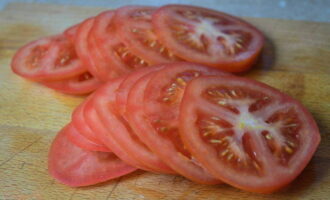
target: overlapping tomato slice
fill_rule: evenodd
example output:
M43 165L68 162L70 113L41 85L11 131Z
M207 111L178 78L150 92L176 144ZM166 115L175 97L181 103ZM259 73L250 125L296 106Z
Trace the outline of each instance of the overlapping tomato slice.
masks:
M292 181L300 173L310 160L320 141L320 135L316 123L306 109L297 101L273 88L256 81L239 77L219 76L209 77L205 76L193 80L187 87L182 101L180 113L180 134L187 148L198 161L210 172L216 177L236 187L249 191L265 193L271 192L280 188Z
M18 74L24 77L32 80L41 81L47 81L58 80L68 78L76 75L86 71L86 66L82 63L80 61L75 52L73 43L69 40L62 34L58 35L40 39L32 42L22 47L15 55L12 61L11 66L13 71Z
M195 62L219 68L231 72L238 72L245 71L253 65L262 48L264 40L262 34L253 26L242 20L224 13L204 8L184 5L168 5L160 8L154 13L152 19L154 30L160 42L166 46L173 53L186 61Z
M120 145L112 135L107 128L107 126L111 126L113 124L108 124L102 121L97 112L96 113L95 105L96 105L99 98L97 97L100 90L98 90L95 94L86 104L84 115L87 124L88 124L92 131L94 131L102 142L104 144L109 148L122 160L128 164L137 168L149 171L153 170L149 169L142 164L139 160L130 155L128 151ZM119 82L115 81L111 81L112 88L113 86L118 84Z
M80 133L72 122L68 125L70 130L70 132L69 130L67 136L70 141L77 146L83 149L91 151L112 152L108 149L103 147L103 145L101 145L90 140L84 136Z
M172 168L182 175L197 182L210 184L219 183L220 181L208 174L198 162L190 154L184 147L179 135L178 128L178 119L181 100L185 87L191 79L205 75L228 75L221 71L189 63L176 63L168 66L152 75L150 80L143 81L139 80L131 90L128 97L127 108L127 117L130 124L135 132L143 142L165 162Z
M79 133L80 135L88 140L93 143L94 148L90 147L89 146L89 151L90 149L98 151L102 151L109 152L111 148L106 147L98 137L98 133L92 130L88 123L86 123L85 114L84 116L85 110L86 104L87 104L89 100L89 99L93 97L91 95L88 99L78 106L74 111L72 115L72 121L71 123ZM78 141L81 138L77 138Z
M119 84L112 84L104 88L98 97L97 101L95 103L95 109L99 115L100 119L105 125L108 131L108 134L129 154L136 160L146 169L151 169L151 171L165 173L174 173L172 169L162 162L159 157L155 154L137 137L135 132L127 122L123 116L119 115L116 111L116 103L115 92Z
M177 57L163 45L159 41L159 39L154 33L153 27L151 22L153 13L156 9L156 7L144 6L125 6L117 9L113 22L115 26L116 34L120 39L127 47L131 52L147 61L148 63L153 64L167 63L180 60L178 57Z
M60 92L68 94L81 95L87 94L92 92L102 85L100 84L103 84L91 74L87 71L72 77L55 81L45 81L39 82L44 85L46 85L45 86Z
M114 11L106 11L97 16L93 29L90 40L93 47L98 50L103 58L103 63L98 63L99 72L98 77L103 80L108 80L130 72L136 69L148 66L150 64L144 60L140 57L131 52L127 45L120 40L115 32L115 28L113 22Z
M136 170L136 168L130 166L121 161L114 153L90 151L83 149L71 143L67 136L68 133L71 127L65 126L58 134L54 140L50 149L48 164L48 169L51 175L64 184L71 186L81 186L90 185L116 178L132 172Z

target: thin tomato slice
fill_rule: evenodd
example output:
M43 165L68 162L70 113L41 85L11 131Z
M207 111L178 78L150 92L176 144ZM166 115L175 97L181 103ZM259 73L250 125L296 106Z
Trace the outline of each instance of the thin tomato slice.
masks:
M188 61L199 63L219 68L231 72L238 72L245 71L251 67L255 62L262 48L264 41L262 34L253 26L242 20L224 13L204 8L191 6L179 5L168 5L158 9L153 15L152 21L155 32L161 43L165 45L168 49L176 55Z
M310 160L320 141L320 136L317 125L310 114L299 102L269 86L253 80L239 77L202 77L195 79L188 84L182 102L180 112L180 133L185 145L196 159L215 176L227 183L244 190L263 193L272 192L286 185L299 175Z
M93 131L98 134L97 135L99 140L109 148L121 159L128 164L137 168L142 169L148 171L152 171L151 169L147 168L140 163L139 159L137 159L130 155L125 148L122 147L112 136L107 129L106 126L110 126L112 124L104 124L104 123L100 118L98 114L95 109L95 105L97 104L99 96L100 94L102 97L103 90L101 87L98 91L93 94L93 96L85 106L85 110L84 114L85 120L88 125L91 129ZM108 84L115 85L119 85L119 81L114 80L107 83ZM106 85L102 87L109 87Z
M177 57L158 41L158 39L154 33L151 21L151 17L153 12L155 11L156 7L144 6L125 6L117 9L113 22L115 27L116 34L132 53L142 58L151 64L155 64L166 63L181 60Z
M146 68L140 69L126 76L126 78L122 81L120 85L116 91L116 108L115 108L119 115L124 115L126 111L126 107L128 99L128 95L130 90L139 79L148 74L155 71L159 71L164 66L160 65L159 66L155 66Z
M128 73L136 69L148 66L149 64L144 60L130 52L130 51L125 44L121 42L119 38L114 33L113 19L114 11L106 11L97 16L93 28L91 35L90 42L94 47L91 49L97 49L103 57L105 63L99 63L99 77L103 80L108 80L115 77Z
M90 93L97 89L102 83L94 77L88 72L84 72L80 74L73 77L61 80L53 81L45 81L39 82L44 85L46 85L45 86L63 93L69 94L82 95Z
M81 24L77 24L75 25L74 25L66 29L63 33L71 42L72 43L73 43L74 45L76 36L78 29L78 28L80 25Z
M86 123L84 115L86 105L89 101L94 95L93 93L91 96L90 96L76 108L72 114L72 122L71 122L81 134L89 140L101 146L105 149L107 149L106 148L98 138L97 136L97 132L95 132L92 130L91 129L87 123Z
M49 152L48 169L50 174L56 179L62 183L74 187L91 185L113 179L130 173L136 170L136 168L129 166L119 159L113 153L89 151L82 149L70 142L67 136L69 130L68 127L64 127L58 134L53 142Z
M102 145L95 143L88 139L80 133L74 125L75 124L71 123L67 126L69 130L67 136L70 141L77 146L83 149L90 151L95 151L108 152L112 152L107 148L106 148Z
M32 42L26 45L19 49L15 55L12 60L11 66L13 71L17 74L29 79L38 81L43 80L59 80L74 76L86 70L86 66L80 63L75 51L73 45L63 34L58 35L40 39Z
M91 31L95 20L94 16L93 18L89 18L84 21L79 25L75 41L75 49L79 58L86 66L88 70L91 74L97 78L99 78L97 69L95 61L94 61L91 53L90 52L90 48L88 40L89 34Z
M116 112L116 103L115 92L119 85L123 81L121 78L120 83L114 84L108 84L107 87L104 87L102 92L98 92L98 97L94 105L97 112L101 120L105 126L107 130L109 135L130 155L141 164L144 168L151 169L151 171L165 173L175 173L169 167L160 160L158 156L148 149L138 138L133 131L130 126L124 118Z
M133 86L139 88L139 93L134 87L129 94L127 108L127 117L129 122L140 139L168 165L182 175L196 182L207 184L214 184L222 182L209 174L190 154L185 148L180 138L178 128L179 106L180 108L181 100L185 87L190 80L202 75L228 75L219 70L190 63L176 63L174 64L168 64L162 69L154 74L152 78L143 86L139 87L139 82Z
M95 62L97 69L98 73L98 77L104 81L111 80L109 79L115 78L121 75L129 72L129 70L119 64L119 66L115 59L111 58L112 53L111 51L103 52L99 45L109 47L108 44L115 44L117 43L116 38L111 36L111 32L109 36L107 32L111 25L112 19L115 12L110 10L99 14L95 19L95 22L88 38L89 43L92 55L94 53ZM110 46L109 50L111 49L111 45ZM110 56L107 54L111 54ZM104 42L109 41L111 42Z

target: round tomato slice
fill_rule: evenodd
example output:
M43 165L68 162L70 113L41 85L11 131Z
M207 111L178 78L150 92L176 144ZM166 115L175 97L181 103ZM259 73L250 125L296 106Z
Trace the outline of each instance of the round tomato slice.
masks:
M106 148L102 145L95 143L88 139L80 133L74 125L75 124L71 123L68 125L68 129L71 129L69 130L67 136L70 141L77 146L83 149L91 151L95 151L110 152L108 148Z
M317 125L310 114L299 102L269 86L253 80L239 77L215 77L203 77L195 79L188 84L182 102L180 112L180 133L185 145L196 159L209 171L215 176L227 183L247 191L266 193L272 192L286 185L299 175L310 160L320 141L320 136Z
M49 152L48 163L48 169L50 174L56 179L62 183L74 187L91 185L113 179L130 173L136 170L136 168L129 166L119 159L113 153L103 152L99 152L84 150L70 142L67 136L69 130L68 127L64 127L58 134L53 142Z
M123 42L128 48L131 52L142 58L151 64L155 64L166 63L181 60L177 57L158 41L158 39L154 33L151 21L151 17L156 8L148 6L125 6L117 9L113 22L116 30L116 34Z
M81 64L77 56L72 43L63 35L57 35L51 37L43 38L32 42L26 45L19 49L15 55L12 60L11 66L13 71L17 74L29 79L38 81L43 80L59 80L74 76L86 70L86 66Z
M108 132L108 134L114 140L130 155L136 160L139 161L140 165L145 169L150 169L150 171L158 172L163 173L169 173L174 174L173 170L171 169L159 159L160 158L147 148L144 144L135 134L130 126L124 118L116 112L115 92L119 85L124 79L117 79L118 83L107 84L107 87L103 87L100 93L98 89L98 96L95 102L95 109Z
M126 74L136 69L148 66L149 65L146 61L135 55L129 50L125 44L121 42L119 38L115 35L113 23L113 19L114 11L106 11L97 16L92 31L90 40L91 40L90 44L95 46L91 49L97 49L103 57L104 62L98 64L100 73L99 72L99 77L103 80L108 80L121 75Z
M264 41L262 34L253 26L242 20L224 13L204 8L191 6L179 5L170 5L159 8L153 15L152 21L155 32L161 43L165 45L168 49L176 55L188 61L199 63L219 68L231 72L240 72L249 69L255 62L262 48Z
M69 94L80 95L87 94L92 92L98 88L102 83L94 77L88 72L84 72L80 74L73 77L61 80L55 81L47 81L39 82L44 85L46 85L45 86L63 93Z
M168 64L162 69L154 74L150 80L142 87L138 81L129 94L127 106L127 117L129 122L140 139L168 165L182 175L196 182L207 184L216 184L221 182L209 174L190 154L185 148L180 138L178 128L179 106L180 108L181 100L185 87L190 80L203 75L228 75L219 70L190 63L176 63L174 64ZM135 92L135 87L139 88L140 92Z

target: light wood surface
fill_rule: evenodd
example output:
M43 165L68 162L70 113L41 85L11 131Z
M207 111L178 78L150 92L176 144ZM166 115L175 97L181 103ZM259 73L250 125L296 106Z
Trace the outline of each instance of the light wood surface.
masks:
M256 199L330 199L330 193L330 95L330 24L257 18L246 18L264 32L268 40L260 60L254 69L244 75L265 82L289 94L300 101L308 108L315 118L319 126L322 136L322 141L312 161L298 178L286 188L276 193L269 195L254 194L238 190L227 185L207 186L193 183L179 176L163 175L139 171L115 180L89 187L79 188L71 188L61 184L48 175L47 168L47 155L49 146L57 131L69 121L71 112L84 98L61 94L19 77L12 73L9 66L11 58L17 49L27 42L44 36L57 33L87 17L97 14L106 8L71 7L63 6L28 4L10 4L6 9L0 12L0 199L115 199L241 199L245 198Z

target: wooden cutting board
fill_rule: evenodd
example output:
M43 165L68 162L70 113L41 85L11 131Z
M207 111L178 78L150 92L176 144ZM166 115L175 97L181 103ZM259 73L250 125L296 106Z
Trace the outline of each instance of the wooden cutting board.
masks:
M269 84L289 94L300 101L311 111L319 126L322 136L322 141L315 155L310 163L300 176L288 187L276 193L268 195L255 194L242 191L226 185L207 186L193 183L179 176L162 175L139 171L115 180L89 187L79 188L70 188L55 181L47 172L47 153L51 142L58 130L69 122L71 111L85 98L61 94L19 77L12 73L9 66L10 60L16 50L27 42L40 37L57 33L89 16L95 15L106 8L71 7L63 6L28 4L9 4L6 9L0 12L0 199L129 199L241 199L245 198L258 199L330 199L330 139L329 135L330 131L330 24L299 21L292 21L256 18L245 18L262 30L267 38L267 42L257 66L252 70L244 75Z

